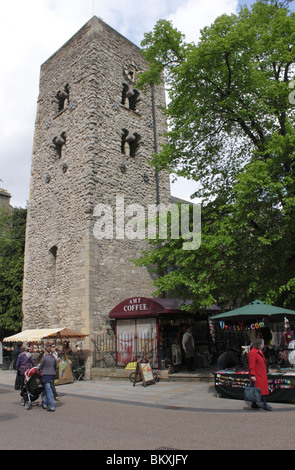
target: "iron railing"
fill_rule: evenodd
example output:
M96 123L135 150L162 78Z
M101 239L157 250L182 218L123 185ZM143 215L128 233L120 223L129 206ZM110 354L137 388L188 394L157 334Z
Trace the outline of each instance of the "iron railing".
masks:
M138 337L131 334L126 334L120 335L117 339L117 345L115 337L106 333L93 335L92 340L94 345L93 360L93 367L103 368L122 367L126 367L127 363L143 360L148 360L151 364L153 368L158 368L158 351L156 338L152 335L145 334L144 336Z
M96 334L91 338L94 345L93 358L93 367L104 368L109 368L116 367L116 350L115 337L108 334Z

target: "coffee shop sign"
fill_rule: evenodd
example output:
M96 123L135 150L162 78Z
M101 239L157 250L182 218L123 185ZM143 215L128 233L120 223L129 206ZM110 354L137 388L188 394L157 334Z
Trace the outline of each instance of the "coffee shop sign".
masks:
M223 321L219 321L220 328L223 330L234 331L241 331L258 330L258 329L266 327L266 325L264 319L261 321L257 321L253 323L249 324L246 324L246 323L242 321L238 321L237 323L231 324L227 324Z
M148 307L146 303L141 303L141 298L133 298L131 299L130 299L128 304L123 307L123 309L125 312L138 311L145 311L149 308Z

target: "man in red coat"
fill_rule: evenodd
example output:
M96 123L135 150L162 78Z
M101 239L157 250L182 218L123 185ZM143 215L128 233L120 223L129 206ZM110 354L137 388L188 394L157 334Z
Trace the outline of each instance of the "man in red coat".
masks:
M250 378L252 387L255 383L256 387L260 389L263 403L263 409L271 411L272 409L266 401L266 397L269 393L268 381L266 364L264 355L262 351L264 347L264 340L259 338L253 342L253 347L249 353L248 357ZM252 403L252 408L259 408L258 404L255 402Z

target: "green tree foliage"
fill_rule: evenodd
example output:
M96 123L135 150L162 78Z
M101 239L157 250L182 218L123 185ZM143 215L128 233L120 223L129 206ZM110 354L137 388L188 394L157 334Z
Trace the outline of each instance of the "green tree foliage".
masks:
M143 52L149 62L151 70L141 75L139 87L165 80L169 96L169 103L165 111L168 121L167 143L161 152L153 157L153 163L159 170L164 168L198 182L201 187L195 195L203 199L202 244L199 250L189 253L177 248L177 241L162 242L157 249L142 256L138 264L158 263L160 273L167 272L156 281L159 293L172 288L176 294L196 299L200 306L230 298L247 302L256 298L289 306L295 306L295 106L290 100L290 93L295 71L295 14L288 11L289 2L259 0L249 10L246 6L236 15L222 15L209 27L203 28L198 45L186 43L183 35L174 28L170 22L160 19L152 32L145 35Z
M25 237L26 217L26 209L18 208L14 208L11 212L6 209L0 210L0 330L3 337L7 333L17 332L21 330L22 322L22 297L23 275Z

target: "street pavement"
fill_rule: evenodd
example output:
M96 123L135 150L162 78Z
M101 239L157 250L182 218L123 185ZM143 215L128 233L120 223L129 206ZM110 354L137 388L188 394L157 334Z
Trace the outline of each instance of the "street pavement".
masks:
M134 386L130 383L128 379L105 379L107 380L89 381L80 381L56 387L60 395L77 396L87 398L96 398L102 401L108 401L160 408L174 407L188 410L202 410L207 409L216 410L232 409L241 410L245 405L243 401L237 400L233 400L217 399L213 382L173 382L161 381L155 384L147 385L145 388L140 381ZM15 378L15 371L0 370L0 384L13 386Z
M144 387L140 382L134 386L126 379L76 382L56 387L62 400L56 403L56 413L49 413L37 407L27 411L20 404L19 392L14 390L15 372L0 370L0 421L1 425L0 442L0 449L16 449L105 450L121 450L128 451L169 449L165 452L192 450L294 450L294 438L293 434L295 405L288 403L272 403L273 411L252 410L241 400L223 399L216 396L213 383L197 382L161 382Z

